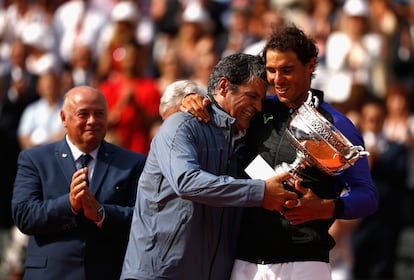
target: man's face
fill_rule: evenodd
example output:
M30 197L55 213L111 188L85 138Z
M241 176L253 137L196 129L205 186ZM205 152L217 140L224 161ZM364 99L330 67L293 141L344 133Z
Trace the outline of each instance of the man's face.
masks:
M83 88L67 97L66 103L61 114L62 122L67 131L68 136L72 143L83 152L90 152L97 148L104 138L106 133L107 125L107 109L104 97L97 92L87 88Z
M384 114L383 110L379 105L375 104L366 104L361 110L361 114L360 125L362 132L367 132L380 133L382 130L384 118Z
M236 128L240 130L248 128L250 123L251 118L257 113L261 111L262 107L262 101L266 95L267 83L263 80L257 77L256 79L244 85L239 85L235 91L231 91L231 87L227 80L227 88L228 90L224 98L224 101L221 105L224 110L229 113L232 117L236 118Z
M294 52L289 50L290 51L283 52L275 50L267 50L266 55L266 69L267 79L269 83L273 88L280 101L290 108L294 108L299 107L306 99L309 93L307 93L310 88L311 76L315 68L316 59L314 59L305 65L299 60Z

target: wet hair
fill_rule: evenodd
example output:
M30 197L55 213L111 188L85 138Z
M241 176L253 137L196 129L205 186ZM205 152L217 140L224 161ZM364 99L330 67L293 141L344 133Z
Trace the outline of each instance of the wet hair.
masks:
M235 90L238 86L246 84L252 81L257 78L260 78L267 82L266 78L265 65L262 57L248 54L240 53L236 53L223 58L219 61L213 69L208 82L208 90L207 90L209 94L214 94L216 90L219 80L224 77L227 78L231 86L231 90Z
M268 50L272 50L284 52L291 50L291 51L295 52L298 58L304 65L309 62L313 58L317 58L319 51L314 40L306 35L303 31L298 28L293 24L284 25L274 28L270 37L262 52L264 61L266 62L266 53Z

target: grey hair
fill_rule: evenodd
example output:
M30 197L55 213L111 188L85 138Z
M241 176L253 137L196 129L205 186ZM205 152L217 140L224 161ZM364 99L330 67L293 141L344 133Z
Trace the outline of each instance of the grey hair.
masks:
M264 61L260 56L256 56L242 53L236 53L223 58L219 61L213 69L208 82L208 94L215 94L219 82L221 78L226 77L230 83L231 90L235 90L238 86L246 84L252 81L257 78L261 78L263 80L267 83L266 75L266 71Z
M179 80L174 82L167 86L160 100L159 111L160 115L163 116L167 110L174 109L178 111L181 104L183 98L187 95L193 93L201 95L206 95L207 93L206 89L202 86L190 80Z

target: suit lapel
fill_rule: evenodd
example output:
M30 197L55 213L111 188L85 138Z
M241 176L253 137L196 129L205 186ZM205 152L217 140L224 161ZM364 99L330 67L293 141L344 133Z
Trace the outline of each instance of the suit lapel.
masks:
M56 143L55 155L56 159L56 160L64 175L66 180L67 180L69 187L71 182L73 173L76 171L75 161L74 160L71 152L65 140L66 139L64 139Z
M112 157L112 153L109 146L106 142L103 142L98 152L97 159L95 166L94 173L92 177L92 179L90 183L90 189L92 193L96 194L102 184L103 181L108 171L110 163Z

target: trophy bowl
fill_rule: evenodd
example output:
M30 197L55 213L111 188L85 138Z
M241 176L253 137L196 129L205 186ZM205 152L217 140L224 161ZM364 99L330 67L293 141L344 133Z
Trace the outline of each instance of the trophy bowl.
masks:
M298 173L307 166L313 166L330 175L338 175L351 166L360 158L370 154L361 146L355 146L331 123L320 113L316 109L319 104L318 98L309 91L307 100L293 113L286 129L286 133L289 140L295 148L297 153L296 159L291 163L283 163L275 167L275 172L286 171L292 174L298 179Z

